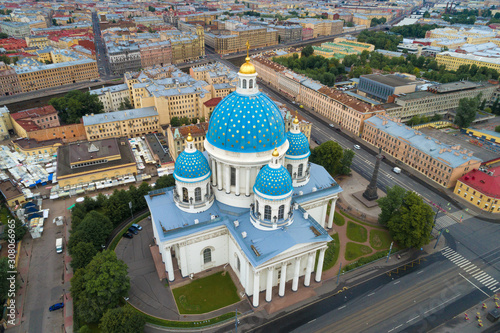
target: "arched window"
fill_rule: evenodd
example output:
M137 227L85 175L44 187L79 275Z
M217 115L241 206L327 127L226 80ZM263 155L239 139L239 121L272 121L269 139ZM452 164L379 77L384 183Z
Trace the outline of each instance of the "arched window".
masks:
M239 273L241 270L241 263L239 258L237 255L237 269Z
M246 89L246 81L244 78L243 83L243 84L242 88L245 89Z
M302 176L303 172L303 164L300 164L298 168L298 175L299 177Z
M269 205L265 205L264 210L264 219L267 220L271 220L271 207Z
M206 248L203 252L203 260L204 264L210 263L212 261L211 254L211 250L210 248Z
M288 171L291 176L292 174L292 172L293 168L291 164L288 164L287 167L287 171Z
M189 202L189 197L187 188L182 188L183 202Z
M249 81L249 88L253 88L253 81L251 78Z
M278 219L283 219L284 217L284 211L285 207L286 206L282 205L280 207L279 205L278 215Z
M195 190L195 201L197 202L201 201L201 188L199 187L198 186Z

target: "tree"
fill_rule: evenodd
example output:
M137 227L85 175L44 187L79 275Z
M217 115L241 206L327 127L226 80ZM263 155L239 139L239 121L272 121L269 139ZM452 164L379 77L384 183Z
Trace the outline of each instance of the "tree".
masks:
M96 255L85 269L78 269L71 280L71 295L74 301L74 306L79 318L84 322L91 323L97 323L108 309L112 309L118 306L122 298L127 296L130 286L130 280L127 274L127 266L122 260L118 260L114 251L106 250Z
M495 132L499 132L500 134L500 125L495 127Z
M347 22L346 25L346 27L354 27L354 23L351 21L352 22Z
M58 24L56 19L52 19L52 25L55 26L59 26L59 24Z
M0 260L0 300L3 305L4 301L8 298L8 295L10 287L10 282L8 279L12 274L7 272L12 271L12 270L9 266L8 260L10 260L6 257L2 257Z
M339 173L342 175L349 175L351 172L351 165L355 154L353 150L349 149L345 149L343 153L343 156L340 162L340 166Z
M331 141L327 141L312 150L310 160L314 163L318 164L324 167L330 174L330 175L334 176L338 173L343 155L343 150L341 146L337 142Z
M430 238L429 238L434 225L433 219L434 213L431 207L424 203L421 197L414 192L408 191L404 196L400 208L390 219L387 224L389 230L392 238L401 246L405 248L409 248L414 247L418 248L428 243Z
M129 333L142 332L144 331L145 319L141 314L129 307L118 307L120 308L110 309L106 311L100 322L99 327L102 333Z
M112 213L106 216L96 211L90 211L75 229L74 225L71 230L71 234L68 243L68 250L72 256L78 243L84 242L93 243L95 250L100 250L102 245L104 245L112 230L113 226L110 220L107 216L117 215L118 211Z
M156 181L155 185L155 189L158 189L170 187L175 185L175 180L173 176L174 175L166 175L159 177Z
M459 100L459 105L457 109L454 123L461 128L465 128L469 127L472 122L475 118L479 105L480 95L470 98L463 98Z
M28 230L27 226L23 224L16 218L14 224L14 229L13 229L15 237L15 241L18 242L22 239ZM3 234L3 238L4 240L8 240L9 238L9 234L8 232L4 232Z
M8 38L8 34L4 33L0 33L0 39L4 39Z
M109 216L113 226L117 226L121 222L130 216L130 212L129 203L131 201L130 194L125 190L121 190L115 189L113 193L106 202L103 208L104 214L107 216Z
M430 18L430 14L427 10L423 15L423 18Z
M91 94L88 92L83 92L78 90L74 90L67 93L65 96L57 98L52 98L49 102L58 112L62 122L67 124L72 123L79 123L81 118L86 114L98 114L103 112L104 107L97 95Z
M152 6L149 6L148 9L150 12L155 12L156 9Z
M70 264L74 271L80 268L85 268L90 262L97 253L97 251L93 243L87 242L79 242L73 247L72 252L72 260Z
M301 56L304 57L308 57L312 55L313 55L314 51L314 50L311 45L307 45L309 46L304 47L301 52Z
M125 97L120 103L119 110L128 110L133 109L133 107L129 99L130 98Z
M378 222L383 225L386 225L389 220L400 207L402 203L403 198L406 192L406 190L396 184L395 186L387 188L387 192L386 196L379 199L376 201L381 209L381 213L379 214L379 218Z
M176 127L181 126L180 119L177 117L172 117L170 121L170 125L173 127Z

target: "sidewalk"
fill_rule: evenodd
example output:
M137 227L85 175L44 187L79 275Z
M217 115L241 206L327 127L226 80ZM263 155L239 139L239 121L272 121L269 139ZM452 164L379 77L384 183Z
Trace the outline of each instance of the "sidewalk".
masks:
M73 303L70 291L71 286L70 281L73 276L73 271L70 265L71 259L68 253L67 240L69 239L69 235L68 216L64 225L64 239L66 243L64 246L64 288L65 292L63 297L65 298L63 301L65 306L64 307L63 316L64 314L64 328L66 333L73 333Z
M32 241L31 237L26 237L21 243L21 247L19 255L19 261L17 269L19 279L21 283L18 290L16 297L17 316L16 319L15 326L20 324L27 319L24 313L24 307L27 289L28 283L29 285L28 277L32 251Z

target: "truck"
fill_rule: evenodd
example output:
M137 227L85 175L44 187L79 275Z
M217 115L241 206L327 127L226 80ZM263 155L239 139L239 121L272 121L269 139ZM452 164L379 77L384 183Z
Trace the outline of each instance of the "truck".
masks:
M56 241L56 253L62 253L63 249L63 239L61 238L57 238Z
M401 169L398 167L394 167L392 171L397 174L400 174L401 173Z

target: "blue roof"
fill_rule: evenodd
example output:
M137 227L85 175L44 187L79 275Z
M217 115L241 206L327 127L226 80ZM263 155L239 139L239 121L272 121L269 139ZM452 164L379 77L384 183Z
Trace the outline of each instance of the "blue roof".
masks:
M308 155L301 158L304 158L310 155L310 150L309 143L305 134L301 132L295 133L287 132L286 134L289 142L289 147L286 153L287 157L290 156L302 156L307 154Z
M201 177L206 178L210 176L211 172L208 162L204 155L200 151L196 150L195 152L189 152L183 151L178 157L175 164L174 174L173 174L176 181L180 177L186 179L197 179ZM179 179L180 181L184 181L183 179Z
M256 152L269 151L275 146L281 146L285 141L285 126L280 112L277 106L267 96L260 92L253 95L243 95L236 92L232 92L219 103L211 116L207 139L214 146L227 151L240 152Z
M282 166L277 168L273 168L266 164L259 172L256 179L253 189L263 194L271 196L281 196L290 193L293 189L292 184L292 180L288 171Z

